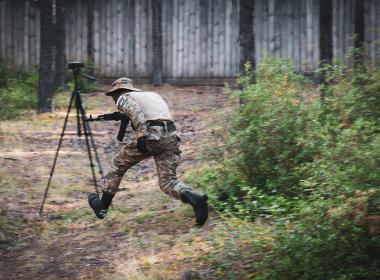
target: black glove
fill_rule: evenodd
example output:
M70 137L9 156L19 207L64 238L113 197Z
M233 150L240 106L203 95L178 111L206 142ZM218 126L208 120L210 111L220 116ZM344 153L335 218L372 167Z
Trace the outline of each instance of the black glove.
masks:
M138 138L137 141L137 147L138 151L144 154L145 154L149 153L149 149L146 146L145 140L145 136Z

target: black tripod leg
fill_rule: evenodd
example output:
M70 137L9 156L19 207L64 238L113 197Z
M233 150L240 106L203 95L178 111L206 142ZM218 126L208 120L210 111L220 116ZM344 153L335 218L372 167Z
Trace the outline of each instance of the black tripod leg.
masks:
M81 101L78 100L78 98L75 98L75 102L77 117L77 134L80 138L82 134L81 129L81 125L80 121L81 121L80 113ZM76 93L76 97L78 94L79 93Z
M98 196L99 196L99 192L95 173L93 160L91 150L89 139L89 136L86 123L85 121L86 115L83 106L80 94L78 92L76 95L76 99L78 103L78 107L80 111L80 116L82 120L83 126L83 130L85 137L86 145L92 173L95 190Z
M104 176L104 174L100 159L99 155L97 151L96 145L92 133L90 125L88 122L85 122L84 126L85 125L87 126L87 130L89 135L90 141L94 151L95 157L96 160L99 168L99 172L102 179Z
M48 192L51 182L54 172L58 156L62 143L64 134L67 124L69 116L72 106L74 99L75 93L74 95L74 91L71 96L67 112L64 122L64 123L60 137L54 160L51 169L47 185L45 190L43 199L40 207L39 214L40 215L42 215L43 208L45 203Z

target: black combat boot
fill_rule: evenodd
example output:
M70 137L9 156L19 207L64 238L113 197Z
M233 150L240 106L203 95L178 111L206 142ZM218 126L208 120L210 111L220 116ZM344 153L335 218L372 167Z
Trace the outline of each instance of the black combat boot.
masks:
M100 219L104 219L107 213L107 211L109 207L114 196L115 195L108 194L103 192L101 200L99 199L97 194L95 193L90 193L88 196L88 201L90 206L94 211L95 215Z
M207 195L203 194L196 193L189 189L183 189L181 192L181 199L184 203L188 203L191 204L194 210L196 219L196 225L201 226L203 226L207 220L208 216L208 209L207 202L208 198Z

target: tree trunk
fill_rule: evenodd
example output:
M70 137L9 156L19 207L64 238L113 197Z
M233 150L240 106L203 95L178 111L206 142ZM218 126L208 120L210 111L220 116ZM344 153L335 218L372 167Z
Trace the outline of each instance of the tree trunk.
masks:
M255 52L254 29L254 8L255 0L239 0L240 7L239 18L239 40L241 52L240 59L240 72L244 74L245 68L245 64L249 62L254 70L256 65L255 60Z
M39 73L38 102L38 113L51 112L53 108L52 100L53 94L53 73L52 69L53 55L53 4L52 0L40 0L41 19L40 30L40 50Z
M364 53L365 33L365 29L364 8L364 0L356 0L355 3L355 37L354 46L356 49L354 55L354 66L359 66L363 65L364 61Z
M331 63L333 58L333 36L332 31L333 13L332 15L333 5L332 0L320 0L320 18L319 16L320 23L320 60L321 64L327 63ZM326 84L326 74L324 70L321 73L319 82L322 84ZM321 92L320 98L322 103L324 103L326 98L326 92L323 86Z
M55 88L60 88L67 89L67 70L66 63L67 63L65 51L66 47L65 40L65 18L66 0L56 0L56 17L54 33L55 53L55 73L54 82Z
M320 3L320 59L322 63L324 62L331 63L333 56L333 50L332 29L332 19L333 21L332 13L333 7L332 0L321 0Z
M162 73L163 53L162 48L162 39L161 16L161 0L154 0L152 4L153 4L153 71L152 75L153 75L152 79L154 85L158 85L162 84L163 80Z

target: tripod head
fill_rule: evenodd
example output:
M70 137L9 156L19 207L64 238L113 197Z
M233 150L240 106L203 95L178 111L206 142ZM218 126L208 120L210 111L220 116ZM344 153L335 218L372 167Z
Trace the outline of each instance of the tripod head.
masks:
M80 75L90 80L96 80L96 78L91 76L87 74L81 73L80 70L82 68L85 66L84 63L80 62L70 62L68 65L68 69L72 70L72 72L74 79L74 89L75 91L79 90L78 85L78 75Z

